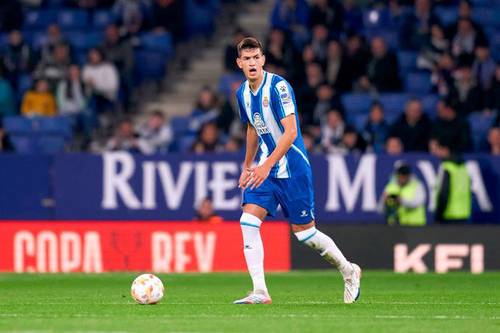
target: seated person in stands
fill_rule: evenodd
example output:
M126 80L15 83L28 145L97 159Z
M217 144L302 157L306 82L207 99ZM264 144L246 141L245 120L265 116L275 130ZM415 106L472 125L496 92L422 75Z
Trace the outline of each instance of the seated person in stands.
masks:
M191 114L190 130L193 132L197 132L205 123L213 121L219 116L220 112L218 105L218 100L216 94L210 87L206 86L200 90L195 107Z
M199 222L211 224L215 224L223 222L223 219L214 212L213 206L211 198L207 197L201 201L197 208L195 220Z
M34 89L26 92L23 98L21 107L21 111L22 115L27 116L55 116L57 112L56 102L54 95L50 91L48 81L43 79L41 79L35 82Z
M500 127L493 127L489 130L488 137L488 142L490 146L490 152L491 154L496 156L500 156Z
M385 152L386 154L395 156L400 155L404 152L404 148L402 143L399 137L393 136L392 137L388 137L385 143Z
M64 43L60 43L55 45L53 49L52 56L41 61L37 66L35 70L34 76L37 78L43 78L48 80L50 86L52 91L56 90L57 83L67 77L69 68L71 64L70 49L68 45Z
M359 89L365 91L374 91L378 92L397 91L401 89L401 83L399 75L399 69L398 60L395 54L391 51L387 49L387 46L383 38L379 37L372 38L371 47L371 53L372 57L368 64L367 71L367 75L361 77L358 83Z
M220 151L223 149L220 138L220 134L215 122L209 122L204 124L198 134L198 138L191 148L191 151L197 153L215 152Z
M148 153L147 148L137 135L134 130L132 121L128 119L123 119L118 125L115 132L114 136L111 137L106 144L105 150L110 151L128 151L134 153Z
M389 127L384 118L384 112L383 108L381 104L377 102L374 102L371 107L369 117L364 127L363 134L362 132L363 137L366 141L372 148L375 153L379 153L383 152L385 142L389 131Z
M323 151L328 152L334 151L336 146L341 142L346 126L345 122L342 115L337 109L332 109L327 112L325 124L321 127L321 144Z
M169 144L172 142L173 136L173 132L170 124L166 122L165 117L162 111L156 110L149 115L147 121L138 128L138 132L139 136L143 143L148 153L154 153L167 152Z
M340 143L334 148L333 153L348 154L363 154L366 149L366 143L362 136L357 132L355 128L351 126L347 126L344 132Z
M82 75L83 81L85 84L87 93L91 98L91 109L96 110L99 114L108 111L114 111L116 107L116 103L118 95L119 85L119 76L116 67L111 63L106 61L102 52L96 48L92 48L88 54L88 63L84 65Z

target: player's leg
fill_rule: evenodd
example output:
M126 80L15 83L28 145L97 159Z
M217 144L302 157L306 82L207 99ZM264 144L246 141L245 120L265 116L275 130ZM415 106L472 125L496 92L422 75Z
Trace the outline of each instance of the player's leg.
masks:
M303 243L316 251L328 262L337 268L341 273L344 279L344 303L353 303L359 298L360 292L360 286L361 270L359 266L348 261L335 243L332 238L322 232L315 227L315 222L313 221L306 224L292 224L292 230L299 241Z
M240 223L243 237L244 254L248 270L252 280L253 286L253 291L245 298L235 301L236 304L270 304L271 300L266 286L264 268L264 250L260 232L260 226L267 215L274 215L277 207L277 202L272 191L272 185L267 179L258 189L246 189L243 194L243 213L240 219Z

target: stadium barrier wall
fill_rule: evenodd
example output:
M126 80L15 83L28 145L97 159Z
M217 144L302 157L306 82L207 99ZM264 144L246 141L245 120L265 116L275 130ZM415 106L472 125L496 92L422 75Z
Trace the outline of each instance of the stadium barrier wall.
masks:
M197 202L210 194L217 212L227 220L237 220L240 216L241 193L237 186L243 157L239 154L173 154L152 156L134 155L124 152L110 152L102 155L84 154L64 154L51 157L0 154L0 219L108 220L192 220ZM407 154L397 158L380 155L365 154L348 156L334 155L314 155L310 158L313 171L316 205L316 213L319 223L359 223L382 224L385 220L377 211L378 202L384 187L389 180L395 160L404 159L412 165L418 178L425 184L429 217L433 208L433 194L439 161L429 155ZM500 157L476 154L468 156L467 166L472 179L474 213L473 218L474 223L500 223ZM277 219L284 218L280 214Z
M444 273L457 270L468 271L472 273L480 273L487 270L500 270L500 226L432 226L416 228L404 227L395 227L371 225L367 226L360 225L356 226L337 225L335 226L322 226L321 230L334 238L337 244L348 258L366 269L376 269L393 270L400 273L411 272L420 273L433 272ZM292 269L317 269L332 268L321 257L295 240L292 240Z
M146 221L128 222L92 221L86 222L64 221L59 222L47 221L2 221L0 225L0 272L37 272L42 273L77 272L94 273L124 271L141 271L161 273L239 271L246 271L240 227L239 223L226 222L215 225L209 225L196 222L156 222ZM263 242L266 248L266 257L265 268L269 271L288 271L290 267L290 246L289 225L284 222L273 222L262 227Z

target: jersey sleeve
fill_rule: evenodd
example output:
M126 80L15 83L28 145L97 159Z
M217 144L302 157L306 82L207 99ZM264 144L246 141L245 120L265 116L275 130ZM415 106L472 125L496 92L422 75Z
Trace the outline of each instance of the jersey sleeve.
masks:
M277 107L277 113L280 119L282 119L292 114L296 114L296 105L294 93L289 83L284 80L282 80L275 84L274 91L274 98L276 102L275 104Z
M242 95L241 87L237 92L236 95L237 104L239 111L240 119L242 123L246 125L248 123L248 119L246 111L244 107L244 103Z

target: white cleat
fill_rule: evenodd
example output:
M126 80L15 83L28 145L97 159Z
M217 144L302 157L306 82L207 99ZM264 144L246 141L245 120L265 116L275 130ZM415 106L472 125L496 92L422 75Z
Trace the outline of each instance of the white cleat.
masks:
M233 304L272 304L272 300L270 296L266 292L261 290L257 290L257 291L250 292L248 296L244 298L234 301Z
M361 268L356 264L352 264L353 270L350 276L344 278L345 287L344 290L344 303L349 304L353 303L359 298L360 294Z

